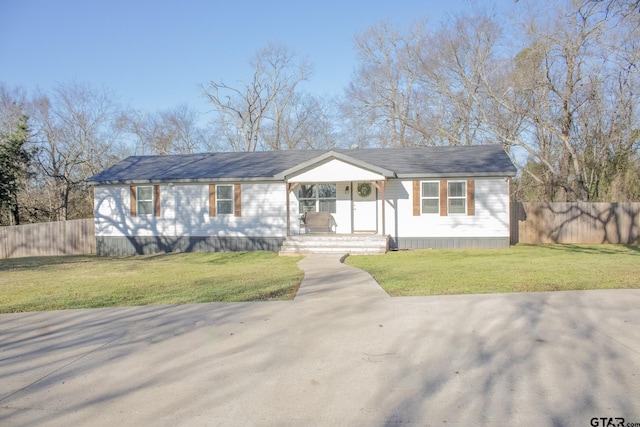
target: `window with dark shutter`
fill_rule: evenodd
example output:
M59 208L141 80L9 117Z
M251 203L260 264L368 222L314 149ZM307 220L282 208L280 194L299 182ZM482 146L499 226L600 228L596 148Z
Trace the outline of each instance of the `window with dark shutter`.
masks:
M466 214L466 181L448 181L448 214Z
M223 215L234 215L234 189L233 185L227 185L217 184L216 187L216 213L218 216Z
M144 215L150 215L154 213L154 207L153 203L154 195L154 186L137 186L136 190L137 212L137 216Z
M439 209L440 205L439 200L439 181L425 181L421 183L421 210L422 214L439 214Z
M469 216L475 216L475 182L472 178L466 181L460 180L420 181L413 181L413 215L416 216L423 214L439 214L442 216L447 216L451 214L465 214Z
M242 213L241 198L241 184L238 183L234 184L209 184L209 216L214 217L222 215L233 215L239 217Z
M475 184L474 180L467 180L467 215L472 216L476 215L475 214Z

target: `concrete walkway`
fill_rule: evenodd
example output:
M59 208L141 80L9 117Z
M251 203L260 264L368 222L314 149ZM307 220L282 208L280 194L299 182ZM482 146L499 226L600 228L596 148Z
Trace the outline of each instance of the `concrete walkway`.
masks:
M384 298L389 296L369 274L363 270L346 265L342 262L346 255L335 255L313 254L307 256L297 264L305 272L305 276L296 295L295 300L300 301L322 298L337 298L356 297L360 298L373 297Z
M626 423L640 423L640 290L628 290L390 298L381 292L368 278L330 258L309 257L299 263L307 274L295 301L248 303L221 303L77 310L0 315L0 425L13 426L279 426L508 425L587 426L593 417L624 417Z

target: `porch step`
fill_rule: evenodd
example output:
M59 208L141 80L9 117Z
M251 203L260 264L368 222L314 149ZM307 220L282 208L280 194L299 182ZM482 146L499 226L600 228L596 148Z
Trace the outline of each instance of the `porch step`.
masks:
M378 235L350 235L328 234L305 234L307 235L290 236L285 240L279 253L281 255L294 255L316 253L338 253L361 254L385 254L388 250L388 236Z

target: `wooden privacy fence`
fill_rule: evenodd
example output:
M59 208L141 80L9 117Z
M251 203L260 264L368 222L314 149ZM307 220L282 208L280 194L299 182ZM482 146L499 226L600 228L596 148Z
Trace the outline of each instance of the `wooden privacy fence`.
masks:
M55 222L30 224L24 225L0 227L0 259L17 257L36 256L69 255L95 254L96 248L94 218L85 219Z
M512 202L510 212L510 238L511 244L523 243L534 244L542 243L593 244L607 243L618 244L640 244L640 203L589 203L575 202L571 203L551 202L547 203L529 202ZM0 259L17 257L38 256L96 254L96 247L94 218L76 220L0 227Z
M588 244L610 243L615 244L640 244L640 203L594 203L572 202L568 203L554 202L545 203L527 202L513 202L511 206L511 244L522 243L536 244L541 243Z

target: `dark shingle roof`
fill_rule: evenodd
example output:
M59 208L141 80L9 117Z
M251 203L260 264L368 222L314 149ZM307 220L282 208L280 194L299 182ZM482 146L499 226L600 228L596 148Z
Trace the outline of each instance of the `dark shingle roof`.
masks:
M256 152L234 152L157 156L135 156L129 157L89 179L89 183L104 184L154 182L177 182L223 180L272 180L277 174L320 156L331 150L290 150L288 151ZM460 146L405 148L332 150L341 154L373 166L395 172L397 177L495 176L515 176L516 169L500 145L479 145L477 146Z

